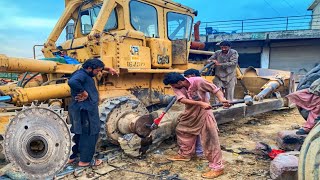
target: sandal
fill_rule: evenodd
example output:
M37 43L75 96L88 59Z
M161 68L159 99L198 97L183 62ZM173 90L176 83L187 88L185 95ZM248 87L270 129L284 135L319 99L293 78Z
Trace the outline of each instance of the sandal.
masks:
M296 133L298 135L306 135L310 132L305 130L306 129L301 128L297 130Z
M72 158L74 159L69 159L67 163L68 164L72 164L77 162L78 160L78 158Z
M92 160L88 165L82 166L78 164L79 167L97 167L102 165L103 163L104 162L100 159L92 159Z

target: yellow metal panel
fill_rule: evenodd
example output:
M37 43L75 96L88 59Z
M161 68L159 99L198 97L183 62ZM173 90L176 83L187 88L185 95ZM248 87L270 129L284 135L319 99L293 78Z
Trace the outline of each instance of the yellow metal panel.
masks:
M170 68L172 65L172 54L171 41L163 39L153 38L147 40L147 45L151 50L152 67L157 68Z
M188 62L188 49L190 46L187 41L188 40L175 40L170 42L172 42L172 64L176 65L180 65L187 64Z
M146 47L133 45L127 44L121 44L119 45L120 49L120 60L119 65L120 63L120 68L137 68L150 69L151 67L150 52L150 48Z
M161 74L173 72L182 73L184 72L184 70L176 69L133 69L125 68L121 68L121 72L126 73L152 73L156 74L160 73Z

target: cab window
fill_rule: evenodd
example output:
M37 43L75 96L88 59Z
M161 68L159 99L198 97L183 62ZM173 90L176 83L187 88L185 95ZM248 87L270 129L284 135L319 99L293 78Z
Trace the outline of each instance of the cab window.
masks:
M146 37L158 37L158 26L157 15L157 11L153 6L143 3L136 1L131 1L130 4L130 21L132 25L135 30L143 32Z
M81 31L83 35L89 34L95 23L99 13L101 9L101 5L97 6L95 6L91 8L81 11ZM117 17L115 9L111 12L111 13L107 22L104 28L105 33L106 32L117 28L118 24L117 23Z
M168 12L167 15L167 26L168 38L171 40L178 40L187 39L188 41L190 40L192 24L192 17L188 15L171 12Z

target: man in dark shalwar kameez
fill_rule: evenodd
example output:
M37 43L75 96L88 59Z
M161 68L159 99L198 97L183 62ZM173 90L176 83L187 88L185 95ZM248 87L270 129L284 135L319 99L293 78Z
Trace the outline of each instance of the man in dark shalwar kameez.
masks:
M75 144L72 148L73 153L69 159L69 163L74 162L80 153L80 160L78 166L84 167L85 166L96 166L101 165L102 161L98 159L96 160L93 158L95 151L100 129L100 124L98 108L99 100L99 94L95 84L94 77L104 69L108 71L112 74L117 74L115 70L111 68L105 68L104 64L101 60L97 59L88 59L82 66L82 68L73 73L67 84L71 87L71 93L72 101L69 107L69 117L72 123L71 132L75 134L74 139Z
M226 107L230 106L229 102L225 98L220 88L200 77L185 78L180 73L170 73L165 76L163 81L166 85L170 84L174 91L178 101L185 104L185 112L180 115L176 129L177 141L179 148L178 155L167 158L167 159L175 161L188 161L195 155L196 141L199 135L203 149L204 155L209 162L210 171L202 174L202 178L214 178L223 174L222 154L218 136L218 129L207 94L209 92L215 95L220 102Z

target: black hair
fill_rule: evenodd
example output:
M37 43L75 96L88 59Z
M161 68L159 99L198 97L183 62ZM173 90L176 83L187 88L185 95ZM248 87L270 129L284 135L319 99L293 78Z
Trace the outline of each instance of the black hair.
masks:
M82 67L85 69L91 68L94 69L100 68L104 69L105 65L104 64L101 60L95 58L93 59L89 59L85 62L83 63Z
M223 41L218 45L221 46L226 46L231 47L231 42L229 41Z
M62 46L57 46L57 48L60 52L61 51L63 50Z
M171 73L166 74L164 78L163 83L166 85L171 84L175 84L179 82L180 81L186 80L185 79L185 77L180 74L175 72L171 72Z
M194 73L195 76L200 77L201 76L199 71L195 69L189 69L185 71L184 72L184 76L193 75Z

